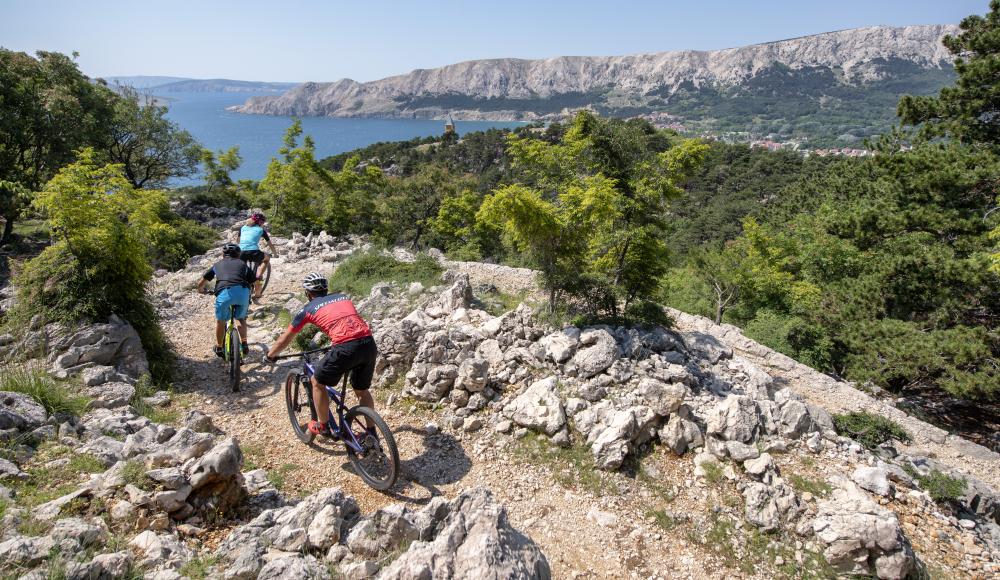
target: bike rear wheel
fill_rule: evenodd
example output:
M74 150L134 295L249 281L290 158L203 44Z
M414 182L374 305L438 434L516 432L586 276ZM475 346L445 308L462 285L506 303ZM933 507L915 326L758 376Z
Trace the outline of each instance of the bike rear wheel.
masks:
M238 392L240 389L242 354L241 342L238 330L235 325L231 325L229 329L226 350L226 354L229 361L229 371L230 385L233 392Z
M400 468L398 450L392 433L383 419L372 408L357 406L348 411L345 417L346 429L350 429L362 443L363 449L362 453L357 453L345 442L349 459L357 474L371 487L380 491L385 491L391 488L398 479ZM377 434L377 439L365 436L366 418L374 424ZM346 432L341 436L350 437Z
M299 440L307 444L311 444L316 436L308 430L308 423L316 418L316 413L312 398L311 386L303 384L302 374L290 371L285 380L284 387L288 416L294 432Z

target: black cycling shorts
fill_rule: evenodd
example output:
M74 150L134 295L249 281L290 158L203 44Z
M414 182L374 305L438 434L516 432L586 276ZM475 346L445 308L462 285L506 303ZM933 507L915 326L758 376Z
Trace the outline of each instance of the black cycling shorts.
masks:
M319 383L328 386L336 386L346 373L350 372L350 382L353 389L361 391L368 390L371 386L378 351L374 339L369 336L335 345L331 349L316 367L315 376Z
M263 251L259 250L243 250L240 255L240 259L245 262L253 262L259 264L262 262L266 255Z

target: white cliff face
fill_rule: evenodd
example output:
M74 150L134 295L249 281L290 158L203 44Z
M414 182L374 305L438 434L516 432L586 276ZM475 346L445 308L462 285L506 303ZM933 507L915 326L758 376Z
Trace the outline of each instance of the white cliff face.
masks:
M254 97L233 110L246 113L357 117L372 116L410 117L422 115L419 107L407 107L406 101L413 98L452 95L482 99L542 99L561 94L611 89L623 94L642 95L650 91L673 92L683 83L731 85L740 84L773 65L783 65L795 70L813 67L824 67L839 71L847 82L877 80L879 61L903 60L928 69L948 64L954 59L940 42L943 36L959 32L954 24L900 27L879 26L834 32L744 47L712 51L679 51L611 57L580 57L568 56L537 60L495 59L464 62L433 69L418 69L409 73L366 83L345 79L330 83L304 83L279 96Z

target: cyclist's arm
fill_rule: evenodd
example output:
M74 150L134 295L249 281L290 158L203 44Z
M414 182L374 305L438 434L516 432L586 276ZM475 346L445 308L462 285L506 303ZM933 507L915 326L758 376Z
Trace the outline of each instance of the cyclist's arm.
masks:
M214 278L215 274L214 267L208 270L199 281L197 289L197 293L202 293L206 284Z
M270 348L267 354L269 358L277 357L288 345L293 339L296 332L294 332L292 327L289 327L276 341Z
M266 229L262 228L263 230L262 234L262 238L266 241L271 251L271 254L276 257L278 255L275 247Z

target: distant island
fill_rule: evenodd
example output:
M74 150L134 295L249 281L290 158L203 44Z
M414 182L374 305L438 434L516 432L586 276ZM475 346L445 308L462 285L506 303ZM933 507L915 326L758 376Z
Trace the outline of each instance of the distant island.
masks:
M231 110L252 114L388 118L438 118L545 121L563 119L573 111L586 107L605 115L624 117L645 116L658 125L689 133L742 133L750 136L807 142L810 146L844 146L884 132L895 122L895 106L901 94L933 94L955 79L950 56L940 39L959 30L953 25L922 26L860 28L717 51L680 51L613 57L558 57L538 60L496 59L465 62L361 83L348 79L300 84L280 95L253 97Z
M295 87L299 83L249 81L225 79L196 79L180 77L148 76L111 76L104 79L110 84L128 85L135 88L160 94L165 93L194 92L243 92L252 93L269 92L280 93Z

